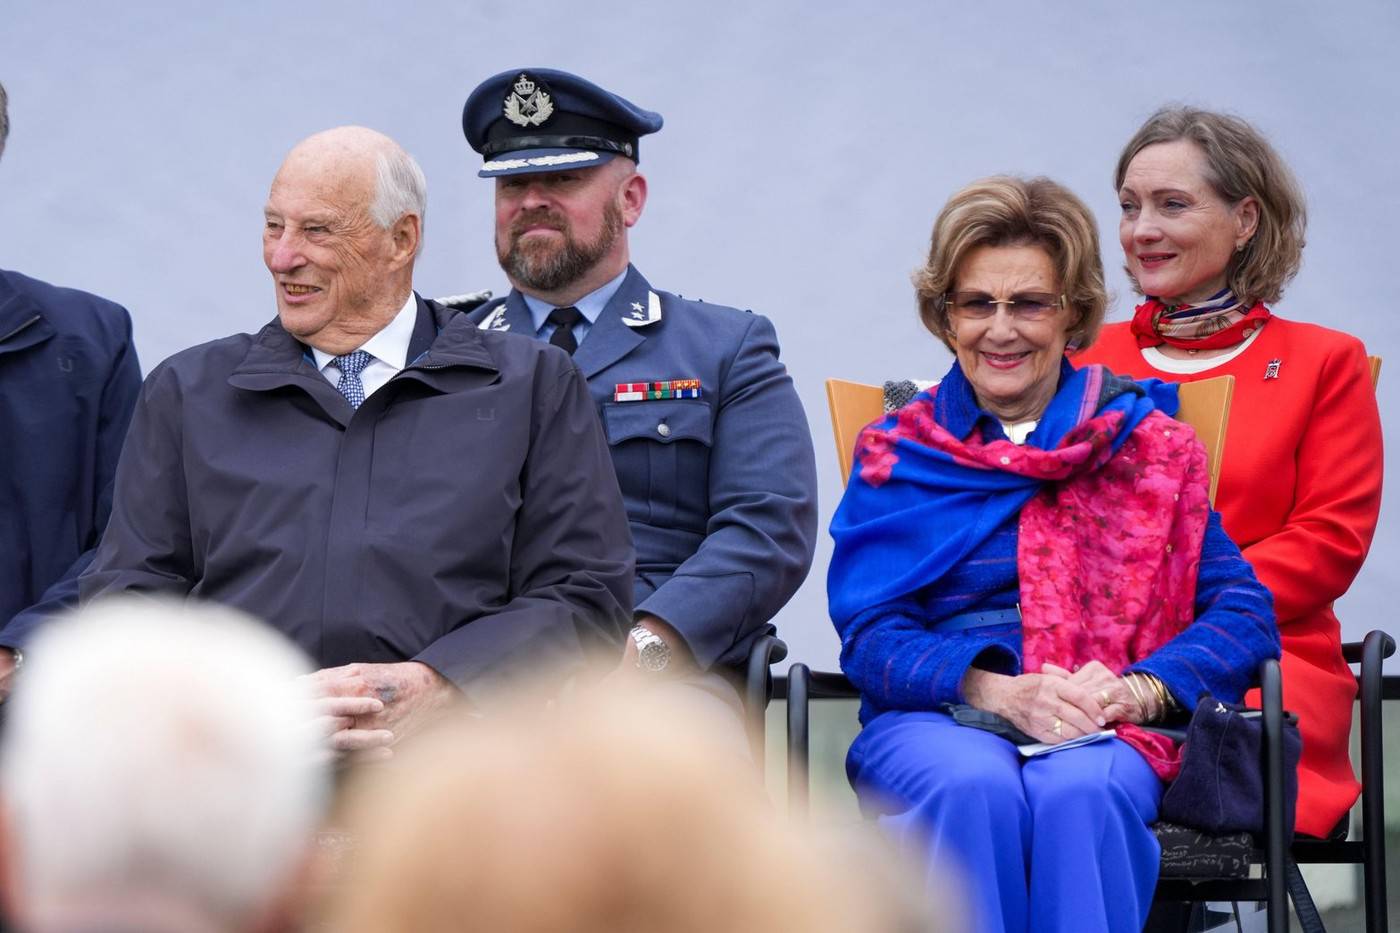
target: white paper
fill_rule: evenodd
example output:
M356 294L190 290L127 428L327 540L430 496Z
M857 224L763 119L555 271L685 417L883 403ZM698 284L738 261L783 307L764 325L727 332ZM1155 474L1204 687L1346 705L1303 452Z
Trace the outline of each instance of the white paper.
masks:
M1039 743L1018 746L1018 750L1023 757L1033 757L1058 751L1098 742L1115 736L1115 730L1103 730L1053 744Z

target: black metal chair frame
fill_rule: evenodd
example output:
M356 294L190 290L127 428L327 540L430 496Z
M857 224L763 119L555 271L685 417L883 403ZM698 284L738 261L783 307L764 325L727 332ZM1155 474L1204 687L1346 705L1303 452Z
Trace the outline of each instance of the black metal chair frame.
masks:
M1383 632L1373 631L1362 642L1343 645L1346 662L1362 665L1358 680L1361 702L1362 840L1327 841L1296 837L1291 847L1291 855L1298 864L1359 864L1363 866L1366 933L1387 933L1384 833L1384 780L1382 734L1382 700L1400 698L1400 677L1382 675L1382 660L1395 652L1395 641ZM1286 848L1283 831L1282 684L1279 662L1270 660L1261 665L1259 674L1264 737L1261 759L1264 782L1266 832L1254 859L1263 869L1261 878L1196 880L1169 878L1159 879L1156 901L1260 901L1266 903L1268 933L1282 933L1288 929L1286 878ZM806 819L810 808L809 747L809 706L812 699L858 699L859 693L846 677L838 673L810 670L806 664L794 663L778 692L787 697L788 741L788 802L790 815Z
M774 692L774 677L772 673L772 665L786 659L789 647L776 635L766 635L755 641L749 652L745 681L744 709L752 759L761 774L765 765L766 731L766 710Z
M1305 837L1295 838L1292 848L1293 859L1300 864L1360 864L1363 870L1363 901L1367 933L1382 933L1387 930L1387 895L1385 865L1384 760L1382 721L1384 700L1400 700L1400 675L1383 676L1382 661L1396 652L1396 642L1384 632L1372 631L1361 643L1348 643L1342 647L1347 664L1359 664L1360 732L1362 799L1362 839L1318 840Z

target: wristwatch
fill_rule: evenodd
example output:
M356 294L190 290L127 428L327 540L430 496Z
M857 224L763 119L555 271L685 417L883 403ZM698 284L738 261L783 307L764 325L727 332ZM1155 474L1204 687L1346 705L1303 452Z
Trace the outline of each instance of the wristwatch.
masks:
M630 634L638 650L637 666L639 670L652 673L658 673L665 670L671 661L671 649L664 639L643 626L637 625L630 630Z

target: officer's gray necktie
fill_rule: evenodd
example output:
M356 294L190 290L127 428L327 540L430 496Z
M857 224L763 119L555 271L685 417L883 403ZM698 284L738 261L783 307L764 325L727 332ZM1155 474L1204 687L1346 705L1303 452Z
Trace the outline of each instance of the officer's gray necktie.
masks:
M556 325L555 329L549 338L549 342L553 345L561 348L571 355L576 351L578 345L572 329L583 317L577 308L571 306L553 309L546 320Z
M357 350L352 353L334 358L333 362L341 373L337 386L338 391L346 398L355 410L365 401L365 391L360 374L374 358L364 350Z

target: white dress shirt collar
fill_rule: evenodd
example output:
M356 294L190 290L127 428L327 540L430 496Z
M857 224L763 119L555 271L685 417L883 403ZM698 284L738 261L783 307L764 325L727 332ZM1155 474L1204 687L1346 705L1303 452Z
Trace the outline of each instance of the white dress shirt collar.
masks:
M367 398L408 364L407 355L417 320L417 297L411 290L407 301L390 322L358 348L374 358L360 375ZM336 357L313 347L312 351L319 371L333 386L339 383L341 372L334 364Z

